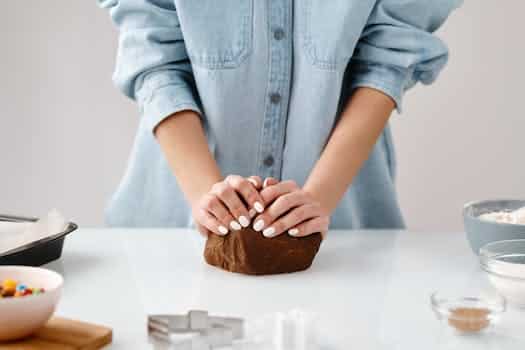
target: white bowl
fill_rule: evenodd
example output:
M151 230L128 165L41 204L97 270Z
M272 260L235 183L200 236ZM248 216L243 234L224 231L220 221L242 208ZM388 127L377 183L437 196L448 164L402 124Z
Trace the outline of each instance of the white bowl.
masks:
M0 299L0 341L5 341L18 339L30 335L42 327L49 319L53 313L60 297L63 283L63 279L61 275L53 271L41 268L22 266L0 266L0 281L7 279L13 279L31 288L44 288L45 292L40 294L14 298L14 297Z

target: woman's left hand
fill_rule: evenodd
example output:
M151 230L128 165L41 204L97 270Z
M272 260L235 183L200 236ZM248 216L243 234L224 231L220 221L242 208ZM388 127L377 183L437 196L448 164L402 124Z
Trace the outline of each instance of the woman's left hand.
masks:
M264 188L260 192L261 196L265 202L265 211L261 214L255 217L253 221L253 228L257 231L262 231L264 236L270 238L287 232L290 236L297 237L302 237L310 235L314 233L321 233L324 237L328 230L330 219L329 213L323 209L319 201L315 199L312 195L301 188L293 181L286 181L278 182L273 179L267 179L264 184Z

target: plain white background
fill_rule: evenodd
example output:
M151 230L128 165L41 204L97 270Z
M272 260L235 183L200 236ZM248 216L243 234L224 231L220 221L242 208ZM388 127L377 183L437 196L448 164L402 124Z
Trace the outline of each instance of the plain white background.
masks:
M95 1L11 1L3 3L0 18L0 212L38 216L55 206L83 226L103 225L103 209L124 171L139 116L136 107L113 87L110 78L113 69L117 36L106 11L98 9ZM451 50L450 62L437 83L429 87L418 86L407 95L403 116L392 116L399 163L398 185L401 202L410 228L421 230L462 229L461 210L463 203L474 199L497 198L525 198L525 121L523 87L525 79L525 47L523 21L525 2L516 0L502 2L467 0L463 7L455 12L438 35L447 42Z

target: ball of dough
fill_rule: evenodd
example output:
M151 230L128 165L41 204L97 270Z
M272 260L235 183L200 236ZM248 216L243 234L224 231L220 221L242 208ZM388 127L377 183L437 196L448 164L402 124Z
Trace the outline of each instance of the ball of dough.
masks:
M227 236L219 236L211 233L207 240L204 253L205 260L209 264L228 271L251 275L260 275L288 273L304 270L310 267L322 241L322 236L318 233L305 237L298 238L283 234L273 238L266 238L262 234L249 227L236 231L231 231Z

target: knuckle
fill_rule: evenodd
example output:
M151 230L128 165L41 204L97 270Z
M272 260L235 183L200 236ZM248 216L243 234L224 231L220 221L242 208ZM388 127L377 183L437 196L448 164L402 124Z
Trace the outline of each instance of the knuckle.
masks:
M210 208L213 207L217 199L215 196L211 195L208 195L203 199L202 206L206 208Z
M230 186L237 188L242 185L243 181L243 180L241 177L233 175L229 175L227 179L228 179L227 182Z
M229 225L232 219L231 216L226 213L222 213L222 214L217 217L217 218L221 223Z
M251 192L250 190L250 192L247 199L249 203L253 203L259 200L259 199L255 192Z
M286 195L279 198L279 205L284 207L285 208L290 208L293 204L293 200L290 195Z
M216 190L215 191L219 189L222 185L223 187L224 182L220 181L222 182L218 182L216 183L212 186L212 190Z
M294 189L294 190L298 188L298 187L297 183L293 180L287 180L287 185L291 186L289 187L293 189Z
M241 213L245 210L244 209L241 203L236 203L232 205L231 210L235 212L236 213Z
M231 192L231 188L228 185L224 184L218 188L218 195L223 198L228 196Z
M272 187L268 188L265 189L265 190L261 192L261 195L264 201L267 203L274 199L276 196L276 189Z
M235 185L236 188L240 190L249 191L250 191L252 185L251 185L249 181L243 178L236 180Z
M303 207L299 207L292 212L292 216L294 220L298 221L302 220L305 216L305 208Z
M260 176L251 176L250 178L256 182L257 184L261 184L262 180Z

